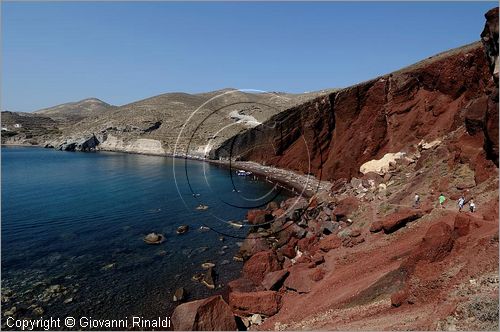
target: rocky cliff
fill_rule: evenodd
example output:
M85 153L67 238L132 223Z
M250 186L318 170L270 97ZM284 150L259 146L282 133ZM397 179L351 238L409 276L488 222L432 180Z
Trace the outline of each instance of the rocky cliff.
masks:
M475 138L466 143L483 149L475 154L468 151L468 158L473 166L480 153L498 166L498 91L491 77L484 45L478 42L439 54L402 70L320 97L276 115L266 122L225 142L221 147L212 151L212 158L231 158L249 160L313 174L322 179L333 180L359 175L360 166L371 160L378 159L389 153L413 154L419 143L441 140L460 127L467 127L468 135ZM487 53L494 54L495 45Z

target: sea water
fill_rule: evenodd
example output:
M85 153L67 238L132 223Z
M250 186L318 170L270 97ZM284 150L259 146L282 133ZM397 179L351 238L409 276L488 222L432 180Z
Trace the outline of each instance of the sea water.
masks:
M235 176L235 171L202 162L154 156L102 152L92 153L64 152L32 147L2 147L1 221L2 312L16 306L15 317L91 317L95 319L122 319L133 316L152 318L170 316L175 306L171 298L176 288L185 287L189 300L222 293L227 282L237 277L242 265L233 258L248 231L248 227L236 228L228 222L243 220L248 209L263 206L269 201L282 199L286 196L271 184L248 177ZM203 271L200 265L205 262L216 263L217 289L211 290L200 283L192 280L193 275ZM157 245L148 245L142 240L150 231L165 235L165 241ZM189 232L177 236L176 229L181 225L189 225ZM199 204L208 206L208 210L195 210Z

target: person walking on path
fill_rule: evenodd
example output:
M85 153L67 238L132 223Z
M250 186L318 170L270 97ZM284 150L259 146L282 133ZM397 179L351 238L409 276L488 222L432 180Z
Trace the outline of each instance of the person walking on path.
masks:
M444 195L441 193L439 197L439 203L442 209L443 208L444 210L444 203L446 199Z
M463 195L459 198L458 202L459 210L460 213L464 205L465 201L465 199Z
M472 199L469 201L469 206L470 212L475 212L475 205Z
M414 203L414 208L418 208L420 205L420 195L419 197L418 193L415 194Z

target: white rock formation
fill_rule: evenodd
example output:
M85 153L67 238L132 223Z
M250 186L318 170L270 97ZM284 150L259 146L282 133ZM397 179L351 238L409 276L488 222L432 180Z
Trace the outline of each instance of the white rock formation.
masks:
M380 175L384 175L389 171L391 163L396 163L400 159L404 158L405 154L404 152L399 152L395 153L388 153L384 155L381 159L377 159L369 161L360 166L360 172L364 174L371 172L374 172Z

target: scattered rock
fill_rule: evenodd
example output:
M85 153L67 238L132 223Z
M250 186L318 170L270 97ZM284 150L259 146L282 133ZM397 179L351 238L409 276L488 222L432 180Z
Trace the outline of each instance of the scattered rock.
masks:
M264 251L258 253L254 255L244 264L243 271L243 275L254 282L256 284L261 284L264 278L267 273L279 270L280 268L276 255L271 251Z
M189 226L187 225L182 225L177 228L176 233L180 235L180 234L184 234L189 231Z
M204 269L214 268L215 266L215 264L210 262L204 262L206 263L202 263L201 266Z
M263 281L262 282L262 286L267 290L278 290L281 286L288 275L290 273L286 270L280 270L278 271L270 272L265 276Z
M159 244L163 242L165 238L162 234L154 233L155 232L147 234L144 238L144 242L145 242L148 244Z
M254 225L256 225L263 224L272 220L273 220L273 216L272 215L269 211L263 210L257 210L253 209L255 210L249 210L247 213L246 219L247 219L249 224Z
M342 244L342 242L340 238L336 235L335 234L331 234L320 240L319 245L319 249L325 252L327 252L333 249L339 248Z
M36 306L35 308L34 306L33 313L38 316L42 316L44 313L44 309L42 307L38 306Z
M253 314L257 313L262 315L271 316L277 313L279 309L280 299L280 295L274 291L260 291L256 292L231 292L229 295L229 304L233 309L235 311L240 314Z
M212 267L209 267L207 271L204 275L201 281L202 285L203 284L210 289L215 289L215 273Z
M175 302L179 302L184 300L186 295L186 292L184 288L182 287L175 289L175 291L173 297L173 301Z
M247 237L243 242L242 246L240 248L239 253L242 257L246 259L257 253L257 252L269 250L269 246L267 242L263 237L256 233L250 233Z

